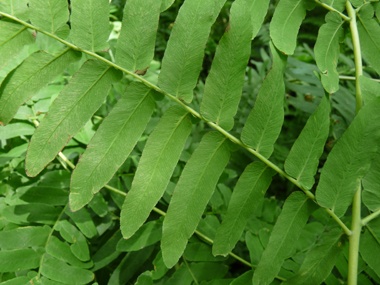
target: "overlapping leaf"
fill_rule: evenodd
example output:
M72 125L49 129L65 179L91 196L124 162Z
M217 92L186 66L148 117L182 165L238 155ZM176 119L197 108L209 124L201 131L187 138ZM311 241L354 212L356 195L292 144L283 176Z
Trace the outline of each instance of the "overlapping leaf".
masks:
M324 165L316 192L316 197L319 204L334 211L339 217L343 215L352 201L353 196L359 188L361 180L368 171L372 160L378 149L378 142L380 138L380 98L376 98L362 108L348 128L333 148L328 157Z
M94 52L104 50L108 48L108 45L107 41L109 36L109 0L89 0L85 1L79 0L71 0L71 17L70 15L71 30L70 37L74 44L81 48Z
M225 137L219 133L211 132L205 135L197 148L189 160L182 173L179 181L174 191L163 226L163 236L161 242L164 262L169 268L175 265L182 254L190 237L194 232L199 222L207 204L214 190L218 180L228 161L230 156L230 152Z
M78 163L72 175L71 183L70 204L71 210L76 211L91 201L93 195L99 191L112 177L117 170L129 155L133 149L145 128L150 118L155 106L154 100L152 95L155 91L147 87L141 83L133 82L127 89L124 94L107 117L102 123ZM120 152L121 148L124 151Z
M339 75L336 69L339 56L340 52L340 48L339 41L343 34L342 26L344 22L340 16L335 12L329 12L326 16L326 23L319 29L319 33L317 39L314 49L315 55L315 59L319 69L322 73L321 81L325 89L328 93L332 93L336 92L339 88Z
M27 58L21 65L7 76L0 87L0 120L3 125L7 124L17 112L18 108L26 101L29 99L65 70L66 70L70 63L77 61L80 59L81 54L69 49L67 49L56 55L52 55L42 51L34 53Z
M305 195L301 192L293 192L285 202L283 209L278 219L270 237L269 242L255 271L253 277L253 284L270 284L278 273L279 272L284 261L291 253L301 233L302 228L304 227L309 217L316 209L316 205Z
M161 5L161 0L150 0L146 1L134 0L130 0L125 4L122 27L117 43L116 63L125 68L134 72L138 70L143 70L147 68L153 58L154 52L156 35Z
M329 117L330 108L329 101L325 95L321 101L320 105L317 110L308 120L300 135L293 145L284 165L286 172L297 180L307 189L311 189L314 183L314 178L319 162L319 157L322 155L325 143L328 136L330 122Z
M13 58L19 54L26 45L32 44L35 40L31 32L27 30L25 26L11 22L0 20L0 31L1 29L0 38L0 70Z
M342 234L341 230L337 229L333 229L328 233L324 235L318 245L315 247L307 254L305 259L296 275L282 283L287 285L294 284L301 285L316 284L320 284L329 276L341 253L344 248L342 238Z
M236 113L240 99L245 75L246 66L251 53L252 24L251 7L250 1L244 0L234 1L234 3L231 8L230 20L229 25L218 45L211 69L209 75L206 80L201 109L201 113L204 118L217 124L226 130L230 130L234 125L233 117Z
M68 2L65 0L31 0L29 3L30 17L31 23L37 27L43 29L43 30L52 34L56 34L61 37L66 38L69 32L69 26L65 23L67 23L69 19L69 15Z
M368 172L363 179L363 186L362 199L364 204L372 211L376 211L380 209L380 152L378 151L375 155L373 159L370 167Z
M229 204L227 213L224 217L221 226L218 228L213 247L213 255L227 255L233 248L239 239L246 225L247 221L263 198L272 180L273 172L264 164L260 162L254 162L245 168L245 170L238 181L234 190Z
M286 64L286 57L282 54L271 44L271 49L273 57L273 64L261 87L254 106L248 117L244 127L242 131L241 138L246 145L255 150L267 158L273 153L273 146L281 130L284 118L283 102L284 100L285 88L283 80L283 74Z
M275 46L281 51L285 54L289 55L293 54L296 47L296 41L299 29L302 22L306 15L307 1L305 0L281 0L278 4L275 10L270 26L270 35Z
M26 158L26 169L29 176L36 176L48 163L54 159L57 154L65 145L81 128L91 117L102 104L110 89L112 83L120 79L121 73L105 64L99 61L90 60L86 62L63 90L51 106L49 112L44 118L33 136L29 146Z
M380 83L377 82L371 79L364 76L360 76L359 79L360 87L364 103L365 104L369 103L371 100L377 97L380 97Z
M162 196L168 184L182 151L186 141L191 131L191 124L186 111L178 106L174 106L167 110L157 126L150 136L145 147L135 175L132 187L127 196L124 202L121 214L121 229L124 237L128 238L132 236L145 221L154 207Z
M193 97L192 92L196 85L197 81L202 65L202 61L204 54L204 49L210 32L211 26L215 20L214 15L215 0L191 0L184 2L179 12L170 36L162 63L162 68L159 77L158 84L163 90L187 102L191 102ZM221 2L221 0L216 1Z
M360 44L363 55L366 59L371 65L374 70L380 75L380 58L377 56L373 56L380 53L380 38L376 35L380 34L380 28L379 23L373 18L373 9L370 4L363 7L358 15L358 19L357 24L360 40Z
M28 0L2 0L0 3L0 11L4 12L13 16L21 19L27 21L29 18Z

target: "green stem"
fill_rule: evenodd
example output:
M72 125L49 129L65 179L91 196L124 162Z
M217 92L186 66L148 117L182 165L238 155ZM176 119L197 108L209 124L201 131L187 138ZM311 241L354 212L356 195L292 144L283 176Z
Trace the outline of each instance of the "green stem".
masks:
M372 213L366 217L361 220L361 222L362 226L363 226L367 225L370 221L378 217L379 215L380 217L380 209Z
M347 285L357 285L358 265L359 249L361 229L362 229L361 212L361 186L360 184L353 198L352 209L352 222L351 229L353 233L349 238L349 247L348 270L348 278ZM361 91L359 81L359 77L363 74L362 67L362 62L359 35L357 27L356 17L356 13L349 1L346 1L346 9L349 16L351 17L350 26L354 52L355 69L355 73L356 81L355 79L356 91L356 114L359 112L363 105Z
M196 111L174 96L161 89L155 85L131 71L125 69L110 61L95 53L90 51L84 50L54 35L40 29L32 25L13 16L6 13L0 12L0 15L9 18L22 24L29 28L33 29L42 33L57 40L71 48L82 52L100 60L117 69L122 71L131 76L137 79L149 87L165 95L180 105L190 113L194 116L206 122L210 126L224 135L233 142L244 148L248 151L254 155L264 163L287 179L299 188L311 199L315 200L315 195L311 192L302 186L297 180L290 176L281 169L276 165L256 151L250 148L237 138L229 133L219 126L212 122L208 121L204 118ZM338 223L343 229L348 236L351 232L337 216L330 211L328 209L324 208Z
M356 81L356 77L350 76L345 76L341 75L340 77L339 75L339 79L344 80L352 81ZM368 78L376 82L380 82L380 79Z
M328 5L317 0L314 0L316 3L330 11L333 11L337 13L346 21L350 21L351 19L351 18L345 15L331 6Z

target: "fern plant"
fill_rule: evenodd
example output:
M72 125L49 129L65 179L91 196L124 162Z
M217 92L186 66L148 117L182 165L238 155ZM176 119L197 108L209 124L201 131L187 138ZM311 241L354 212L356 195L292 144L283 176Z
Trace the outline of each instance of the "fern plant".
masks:
M218 45L200 97L192 101L202 66L205 46L212 26L227 0L186 0L180 8L170 34L160 70L153 58L160 15L172 5L174 0L127 0L120 31L115 25L109 35L109 0L90 1L67 0L1 0L0 5L0 65L5 76L0 88L0 132L3 146L12 138L21 136L9 153L2 153L2 190L0 246L0 268L3 284L123 284L137 280L137 284L283 284L378 284L380 280L380 159L379 155L380 123L379 83L371 78L380 75L379 4L375 2L282 0L276 5L270 23L271 67L260 87L252 109L242 123L234 121L247 77L252 79L252 69L246 69L251 55L251 41L268 26L264 22L270 1L235 0L231 6L228 25ZM319 29L314 48L315 63L314 72L324 90L313 102L314 109L286 158L283 168L277 165L272 153L284 122L285 91L299 88L291 82L291 76L311 89L304 74L290 73L290 67L299 64L292 55L296 52L299 28L307 13L317 7L327 8L325 22ZM330 131L334 107L339 99L340 80L351 79L355 82L356 114L329 153L323 167L318 166ZM253 159L240 175L232 192L221 181L231 157L238 148ZM276 173L296 187L280 209L275 199L264 198ZM338 59L346 60L340 48L353 49L355 77L342 76L338 71ZM152 131L152 115L160 102L165 102L165 111ZM226 273L232 257L248 267L237 273ZM206 210L218 204L225 208L222 212L204 216ZM116 103L110 112L104 101L110 98ZM95 114L101 107L109 114L104 119ZM113 269L110 277L101 276L108 265ZM304 104L306 97L300 100L292 98L294 104ZM115 173L128 173L120 181ZM74 166L76 152L83 153ZM79 150L79 143L87 145L86 151ZM199 125L209 128L208 132L199 131ZM22 170L25 150L25 176ZM92 129L94 123L98 125L95 135ZM23 140L32 134L29 144ZM120 207L120 225L116 216ZM248 247L251 262L246 261ZM137 167L134 175L130 165Z

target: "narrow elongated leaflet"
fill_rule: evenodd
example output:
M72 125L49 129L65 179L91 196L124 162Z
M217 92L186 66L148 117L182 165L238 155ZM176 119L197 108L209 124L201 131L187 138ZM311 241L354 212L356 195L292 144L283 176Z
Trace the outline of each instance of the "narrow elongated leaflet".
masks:
M75 224L80 230L87 238L92 238L97 235L97 231L94 222L86 208L80 209L82 210L75 212L71 212L67 207L65 213L73 220Z
M224 217L221 225L217 231L213 246L213 255L226 255L231 252L238 240L239 240L249 218L254 212L256 208L263 198L272 180L273 171L264 164L260 162L254 162L248 165L239 179L232 194L228 207L227 213Z
M273 280L280 270L284 261L292 251L301 233L302 228L304 227L309 217L317 208L314 202L301 192L293 192L287 199L284 204L282 211L277 221L270 237L269 242L255 271L253 277L253 285L269 285Z
M22 20L27 21L29 18L28 0L2 0L0 3L0 11L4 12Z
M373 9L370 4L369 7L364 7L366 8L360 10L357 19L357 24L360 40L360 44L363 55L366 59L371 65L374 70L380 75L380 58L374 55L380 53L380 38L376 35L380 35L380 28L379 23L373 18Z
M77 284L75 285L87 284L93 280L95 276L91 271L85 269L72 266L69 265L63 261L57 259L47 254L45 254L43 262L40 269L42 274L52 280L60 282L64 284Z
M368 171L372 160L375 155L378 148L378 142L380 138L380 98L372 99L371 104L365 105L358 113L353 121L343 135L338 141L330 153L324 165L316 192L316 197L319 204L334 211L337 216L342 216L345 212L350 204L355 193L359 187L361 180Z
M360 239L360 254L364 260L368 265L370 267L378 274L376 275L380 275L380 261L379 257L380 251L380 240L377 240L375 236L368 229L363 233L361 234Z
M314 178L319 162L319 157L322 155L328 134L330 123L329 117L330 109L330 104L328 98L324 95L317 110L311 115L301 133L293 145L291 150L285 162L284 168L287 173L298 181L307 189L311 189L314 183Z
M242 131L241 138L246 145L254 149L267 158L273 153L273 146L281 130L284 118L283 104L285 92L285 86L283 80L283 74L286 64L287 57L280 52L271 44L270 45L273 57L273 64L262 85L257 96L255 104L249 115Z
M368 172L364 177L362 182L363 186L362 199L364 204L372 211L376 211L380 209L380 150L378 150L372 161L371 165Z
M55 237L56 236L51 236L49 240L49 242L46 247L46 253L57 259L61 260L68 263L73 266L80 268L89 268L93 266L93 262L92 261L85 263L79 260L72 252L69 245L65 242L60 241L59 238Z
M230 153L225 136L215 132L210 132L203 137L201 142L189 160L183 171L175 189L163 225L163 234L161 242L161 246L165 265L170 268L175 265L183 253L189 238L194 232L199 222L209 200L216 186L218 180L229 160Z
M302 22L306 15L306 5L307 0L281 0L278 4L275 10L270 26L270 36L275 46L281 51L285 54L289 55L293 54L296 47L296 42L299 29Z
M210 32L211 26L215 20L213 17L214 14L215 0L187 0L181 7L175 22L166 48L158 83L163 90L187 102L191 102L193 97L193 89L195 88L202 65L202 60L204 56L204 49Z
M270 1L268 0L255 0L251 1L248 2L251 2L251 11L250 11L252 19L252 40L255 38L261 27L263 23L265 17L267 13L268 7Z
M107 42L109 35L109 0L71 0L71 14L70 19L71 27L70 38L74 44L83 49L94 52L103 50L108 48L109 46Z
M295 284L299 285L320 284L329 276L337 261L341 253L344 248L342 239L341 239L343 232L339 229L335 228L323 236L317 246L310 250L296 275L293 277L288 279L281 284L287 285L291 285Z
M41 246L45 245L51 230L51 228L45 225L44 227L39 226L35 226L19 228L11 230L3 231L0 232L0 248L3 250L8 250L21 248Z
M321 80L323 85L325 89L328 93L332 93L336 92L339 88L339 75L336 68L340 52L340 45L339 41L343 34L342 26L344 22L340 16L340 15L335 12L329 12L326 16L326 24L322 25L319 31L316 43L314 49L315 55L315 59L318 67L322 73Z
M49 112L41 122L32 139L29 146L26 158L26 170L29 176L36 176L48 163L54 159L57 154L66 144L84 125L101 105L106 97L111 87L111 83L115 82L121 78L121 72L100 61L88 60L73 77L51 106Z
M380 83L362 75L359 78L360 88L361 90L364 103L365 104L369 103L371 100L377 97L380 97Z
M0 23L0 31L1 29L0 38L0 70L13 58L19 54L25 46L33 43L35 39L30 31L28 31L26 27L22 25L2 20Z
M69 30L69 26L66 24L69 19L69 13L68 2L65 0L29 0L30 19L32 24L52 34L57 34L59 37L65 29L68 35Z
M155 43L156 36L161 5L161 0L147 0L143 1L139 0L129 0L125 5L122 26L116 47L116 63L125 68L134 72L138 70L142 70L148 67L154 55Z
M157 126L148 139L138 166L131 189L128 194L124 202L120 216L121 230L124 238L129 238L138 230L148 217L153 208L157 203L164 193L180 156L186 141L191 131L191 123L187 115L187 111L178 106L173 106L167 110Z
M201 113L204 118L215 123L228 131L233 127L234 122L233 117L236 113L240 99L244 82L245 71L251 52L252 24L251 9L251 1L245 0L237 0L232 5L231 10L229 26L220 41L212 64L210 72L206 80L205 89L202 100Z
M149 121L155 105L152 93L157 92L143 84L136 82L132 82L118 102L102 123L77 164L71 178L70 207L72 211L76 211L90 202L94 194L98 192L112 177L128 156L133 149ZM120 152L121 148L124 151Z
M18 108L40 90L44 88L47 84L53 80L65 70L66 70L70 63L80 60L81 54L70 49L66 49L58 54L52 55L43 51L36 52L31 55L17 68L9 74L4 80L0 88L0 120L3 125L7 124L17 112Z
M15 272L30 269L37 268L39 267L42 253L40 251L36 252L36 251L30 248L26 248L24 249L6 250L0 251L0 272Z

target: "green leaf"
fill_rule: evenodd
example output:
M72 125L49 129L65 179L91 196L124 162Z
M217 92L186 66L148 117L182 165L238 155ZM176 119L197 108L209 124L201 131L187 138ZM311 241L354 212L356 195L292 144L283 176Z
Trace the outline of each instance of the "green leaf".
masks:
M254 234L249 231L247 231L245 237L246 244L250 254L251 263L256 266L259 262L264 251L264 248L262 244L258 235ZM251 277L250 281L252 279L252 275Z
M321 2L326 4L336 9L341 12L345 9L346 0L321 0Z
M0 128L0 139L3 140L12 138L22 136L32 135L34 133L35 129L31 124L25 123L14 123Z
M94 272L102 268L107 265L118 257L121 253L122 252L117 251L116 248L118 243L122 238L121 231L118 230L118 231L113 234L96 252L92 258L94 262L94 266L92 269Z
M162 63L162 68L159 77L158 84L163 90L187 102L191 102L193 97L193 89L195 88L202 66L202 62L204 55L204 49L210 32L211 26L215 20L213 16L215 4L215 0L191 0L184 2L180 9L169 38Z
M166 10L171 7L175 0L162 0L160 11L160 12L164 12Z
M321 241L317 245L309 251L297 274L293 277L289 279L282 283L288 285L295 284L299 285L320 284L328 277L337 261L344 247L341 240L342 234L341 229L333 229L328 233L323 236Z
M90 259L90 255L88 246L85 238L83 235L76 227L66 220L63 220L58 223L55 227L56 230L58 230L63 238L70 243L71 243L70 248L72 252L79 260L83 261L87 261Z
M62 208L56 207L46 204L32 203L34 204L28 204L9 206L3 209L2 214L4 218L10 222L17 224L26 225L33 223L54 224L62 210Z
M138 277L136 284L135 282L135 285L153 285L152 273L148 271L147 271L143 273Z
M348 128L335 145L327 158L321 173L319 184L316 191L316 196L318 203L322 206L331 209L339 218L343 215L352 201L354 195L361 184L361 180L368 171L373 157L375 156L378 146L378 142L380 138L380 98L376 98L362 108Z
M0 31L1 29L0 38L0 70L4 68L9 62L23 50L24 46L26 46L33 43L35 39L30 31L27 30L27 27L19 24L2 20L0 23ZM1 9L0 9L0 10L5 11Z
M4 282L0 283L2 285L22 285L27 284L29 285L30 278L29 278L26 276L21 276L19 277L15 277L17 278L10 279Z
M74 44L83 49L94 52L107 49L109 46L107 42L109 35L109 0L89 0L85 1L79 0L71 0L71 18L70 16L71 29L70 38Z
M213 255L226 255L231 252L241 236L248 220L255 211L258 205L262 200L272 180L273 171L264 164L260 162L254 162L248 165L239 179L232 194L230 202L228 206L227 214L223 218L222 224L217 231L213 246Z
M364 177L362 183L364 189L362 193L362 199L364 204L372 211L376 211L380 209L380 151L378 151L374 157L371 165L368 172Z
M255 271L253 277L253 285L261 284L262 285L271 283L280 270L285 259L290 255L294 248L303 228L312 212L316 210L317 207L314 202L301 192L293 192L285 202L281 213L274 227L267 246Z
M202 242L192 242L187 245L184 255L188 261L203 262L225 261L227 258L219 256L215 257L214 255L213 257L212 251L210 246Z
M146 144L135 175L132 186L124 202L122 210L120 215L121 229L124 238L128 238L132 236L145 221L152 210L164 193L179 159L187 139L191 131L191 123L187 115L187 111L178 106L174 106L167 110L157 126L151 134Z
M19 249L6 251L0 251L0 272L12 272L30 269L37 268L39 267L42 253L34 251L35 250L28 248L23 249Z
M70 207L72 211L76 211L91 201L93 195L99 191L112 177L117 170L123 163L135 146L149 121L155 105L152 95L155 91L138 82L132 82L118 102L102 123L76 166L71 179ZM123 149L122 153L119 149Z
M65 70L70 64L79 60L81 55L81 54L69 49L67 49L55 55L52 55L42 51L36 52L31 55L17 68L9 74L4 80L0 88L0 120L3 125L8 124L9 122L17 112L18 108L40 90L47 86L47 84L53 80Z
M162 221L158 220L145 223L131 238L127 239L122 239L118 242L117 247L117 251L121 251L121 252L125 251L129 252L130 251L137 251L141 249L156 243L161 240L162 232Z
M239 276L238 278L234 279L234 281L229 284L231 285L246 285L251 283L252 282L253 270L250 270Z
M108 208L107 201L106 201L101 193L96 193L93 198L89 204L89 206L97 215L101 217L105 217L108 213Z
M0 248L3 250L7 250L25 248L29 247L44 246L50 233L51 228L46 225L42 227L36 226L31 226L5 231L0 231Z
M143 70L148 67L154 55L155 43L161 5L161 0L149 0L145 1L135 0L129 0L125 5L122 26L116 47L116 63L126 69L134 72L138 70Z
M299 29L302 22L306 15L307 0L281 0L278 4L275 10L270 26L270 36L272 39L273 43L276 47L278 49L287 55L292 55L296 47L296 42Z
M51 256L68 263L73 266L80 268L89 268L93 266L92 260L91 262L84 263L79 260L72 252L69 245L65 242L61 242L57 237L53 236L51 236L48 244L46 248L46 253L50 254Z
M370 63L372 68L380 75L380 58L377 56L373 56L380 53L380 38L376 35L380 35L380 28L379 24L376 20L372 18L373 14L373 9L371 14L363 12L358 14L358 19L357 24L360 40L360 44L362 53L366 60Z
M335 93L339 88L339 75L337 69L336 69L340 52L340 45L339 41L343 34L342 26L344 22L340 16L340 15L335 12L329 12L326 16L326 24L322 25L319 31L316 43L314 49L315 55L315 59L319 69L322 73L321 78L322 83L325 89L329 93Z
M136 273L146 261L153 252L154 246L150 246L143 249L139 251L133 252L128 253L123 259L118 266L113 272L109 280L108 285L119 285L126 284Z
M45 254L43 262L41 268L40 267L41 272L44 276L56 281L71 285L77 285L86 284L93 280L95 276L91 271L81 268L71 266L64 262L60 260L54 258L49 255Z
M271 44L271 49L273 57L273 63L272 68L267 75L258 93L255 104L247 119L241 135L242 141L249 147L254 149L267 158L273 153L273 146L281 130L284 118L284 109L283 105L285 92L285 86L283 80L283 74L286 64L286 57L282 54Z
M365 232L361 234L360 241L360 254L366 263L375 271L378 276L380 276L380 261L379 257L380 253L380 240L377 240L375 236L368 230L365 231Z
M330 123L329 115L330 111L330 106L328 98L324 95L317 110L310 117L298 138L293 145L284 165L285 171L307 189L311 189L314 183L314 178L319 162L319 157L322 155L329 131Z
M84 208L76 212L71 212L67 207L65 213L73 220L76 225L84 235L88 238L92 238L96 236L97 235L97 231L94 223L90 215L86 209Z
M101 105L109 92L112 83L120 79L121 73L107 64L100 61L88 60L81 68L70 81L58 96L51 106L48 113L41 122L39 126L31 140L26 158L26 169L29 176L36 176L48 163L54 159L57 154L66 144L82 127L91 117Z
M174 191L163 225L163 235L161 245L164 261L167 267L170 268L175 265L183 253L189 238L194 232L209 201L216 186L218 180L229 160L230 156L230 152L225 137L219 133L211 132L205 135L183 170L180 178Z
M28 188L25 192L20 195L20 199L29 203L44 203L52 205L63 206L67 204L68 200L68 191L63 190L59 185L48 185L42 182L35 186Z
M29 18L28 0L2 0L0 3L0 11L11 15L17 18L19 18L25 21L27 21Z
M363 100L365 104L369 103L372 99L376 99L375 98L380 96L380 83L377 82L373 80L362 75L359 78L360 87L362 94Z
M220 41L215 54L209 75L206 80L204 93L202 98L201 113L204 118L215 123L221 127L228 131L232 128L234 123L233 116L236 114L243 87L246 67L251 53L252 23L250 1L246 0L236 0L231 7L230 21L225 33Z
M52 34L56 34L61 35L59 32L65 29L69 30L69 28L66 24L69 19L69 13L68 2L65 0L29 0L30 19L32 24L37 27L43 30Z

